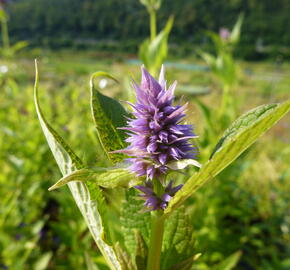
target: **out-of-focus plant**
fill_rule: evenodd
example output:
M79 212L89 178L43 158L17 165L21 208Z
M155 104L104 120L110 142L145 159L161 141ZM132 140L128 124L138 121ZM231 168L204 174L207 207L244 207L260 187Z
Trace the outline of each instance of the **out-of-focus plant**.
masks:
M159 9L161 5L162 1L163 0L140 0L140 1L146 8L150 16L150 35L151 41L155 39L156 35L156 13Z
M94 79L104 77L117 81L106 72L98 72L93 75L90 83L91 89L91 109L99 140L105 154L107 167L91 167L78 157L72 149L47 121L39 105L38 92L38 71L36 75L34 97L37 114L43 131L51 150L64 177L49 189L55 189L67 184L89 228L96 243L111 269L129 270L140 269L154 270L163 269L190 269L199 256L194 249L193 229L184 202L202 186L222 171L290 110L290 101L278 104L269 104L257 107L238 118L225 132L200 170L192 174L184 183L174 187L170 174L191 165L199 165L193 154L194 147L188 140L194 137L191 125L183 125L179 122L185 116L184 111L186 106L173 106L175 83L167 89L163 69L158 82L143 68L141 85L134 84L137 96L137 104L131 104L133 111L129 113L115 100L101 94L94 84ZM220 265L214 269L232 269L241 254L235 253ZM145 208L136 197L136 189L142 192L141 196L145 201ZM117 211L119 218L113 220L111 214ZM129 132L127 140L122 128ZM121 197L126 197L123 204L118 201ZM124 153L132 157L127 162ZM126 128L126 118L129 124Z
M228 168L221 173L212 187L200 191L192 201L194 207L192 220L196 229L196 236L200 244L200 251L209 250L208 254L200 259L205 262L214 261L218 258L224 258L228 251L243 250L242 260L238 269L248 268L259 269L287 269L287 248L289 241L281 229L288 218L288 214L281 214L274 209L278 208L286 210L289 205L288 196L282 195L281 201L276 195L269 195L279 193L277 186L288 170L281 170L281 174L276 171L275 184L272 184L270 174L273 170L272 159L266 155L270 148L263 146L263 152L260 145L256 145L239 158L234 165ZM234 58L234 50L239 40L243 17L240 16L232 31L221 27L219 34L209 32L208 34L213 42L215 50L213 54L202 51L198 52L208 64L211 70L221 85L223 90L220 103L218 99L214 102L221 105L210 107L197 98L195 100L204 117L204 132L200 139L200 143L204 151L210 153L212 144L225 127L236 117L244 100L245 95L235 92L239 79L239 68ZM248 173L256 167L259 173ZM266 217L264 213L266 205L268 205L268 212ZM224 207L232 203L233 207ZM226 248L221 243L227 243ZM265 173L260 177L261 171ZM203 201L210 202L205 205Z
M8 26L8 15L6 11L5 12L5 7L9 1L7 0L4 0L0 1L0 14L1 32L2 44L2 48L0 48L0 55L2 55L8 57L12 57L19 51L26 47L29 44L25 41L20 41L15 44L11 46L9 37Z
M75 267L85 270L85 253L91 257L93 250L96 255L100 253L92 246L93 242L82 218L76 208L68 207L74 202L69 193L64 191L60 197L52 193L48 194L46 191L50 184L50 178L59 177L59 173L53 171L54 161L50 159L50 151L41 135L41 130L38 129L39 122L31 116L35 114L33 101L31 99L31 87L29 83L29 76L20 65L6 59L0 66L0 95L1 99L0 110L0 168L0 195L1 199L0 208L0 269L18 269L29 270L54 269L59 266L71 269ZM53 90L47 97L51 107L55 103L62 103L63 107L59 109L65 111L64 107L70 108L71 100L82 102L70 89L76 87L75 82L67 83L62 92L66 97L65 102L53 97ZM66 225L59 225L59 220L66 220ZM82 135L74 133L80 140ZM58 205L69 206L60 209ZM57 118L61 121L66 121L65 119ZM37 162L39 168L34 168ZM44 179L37 182L35 179ZM55 110L53 114L58 114ZM90 132L85 130L85 134Z
M233 56L234 50L240 38L240 33L243 20L243 16L241 14L231 32L226 28L220 28L219 34L212 32L206 32L211 39L214 45L215 51L215 55L201 50L197 53L204 59L209 66L211 70L219 80L222 85L222 100L218 112L219 119L224 123L223 129L227 125L236 117L237 113L237 100L233 97L234 91L234 87L237 82L237 65L235 61Z
M146 8L149 14L150 18L150 38L146 39L140 46L139 51L139 56L141 60L149 71L151 73L156 76L167 56L168 48L168 38L173 25L173 17L169 18L163 30L157 34L156 16L157 12L161 5L162 0L139 0Z

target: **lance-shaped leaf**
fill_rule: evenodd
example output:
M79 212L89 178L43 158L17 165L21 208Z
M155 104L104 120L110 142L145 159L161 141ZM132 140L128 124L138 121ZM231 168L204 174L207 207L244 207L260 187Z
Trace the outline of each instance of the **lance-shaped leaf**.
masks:
M146 270L146 263L148 252L148 248L146 243L144 240L142 235L139 230L135 230L135 237L137 245L136 244L135 261L136 265L138 270Z
M123 249L122 248L118 242L117 242L114 247L116 251L117 255L122 267L122 270L139 270L136 267L136 266L132 260L131 256Z
M191 270L193 265L195 262L201 255L201 253L199 253L185 260L180 263L176 264L169 269L167 270Z
M226 131L216 146L211 156L211 158L202 168L198 173L194 174L176 194L169 204L164 214L169 214L174 209L179 206L182 202L190 196L199 188L215 176L230 164L244 151L250 146L263 134L270 128L290 110L290 101L282 103L262 105L246 113L236 120Z
M134 232L138 230L147 245L149 241L150 227L151 216L149 212L144 212L144 201L138 198L138 192L132 188L126 192L126 200L123 204L120 218L121 224L122 235L124 236L124 244L129 253L134 257L136 257L136 251L139 244L137 240L136 236Z
M92 169L82 168L71 173L67 175L62 178L55 184L49 188L49 191L59 188L65 185L70 182L76 181L85 182L91 182L91 183L105 188L128 187L132 187L142 182L142 178L138 177L127 169L121 168L112 169L102 168L98 168Z
M84 255L85 255L85 259L86 265L88 270L99 270L98 266L96 265L91 257L88 252L85 252Z
M238 251L232 254L224 260L218 264L212 267L212 270L229 270L234 269L234 268L237 264L239 261L241 257L242 253L241 251Z
M117 153L111 154L112 151L125 148L125 132L117 128L126 126L126 119L129 115L125 110L121 104L117 101L100 93L100 92L96 87L94 83L94 79L101 77L105 77L114 81L119 82L109 74L105 72L97 72L92 75L90 82L91 94L91 106L93 118L96 126L98 136L105 153L110 161L115 164L123 160L125 156L123 154Z
M113 248L104 241L104 227L102 218L100 214L99 201L100 194L97 196L93 195L94 200L91 199L91 195L86 185L80 182L73 182L68 184L74 198L87 224L96 243L109 265L111 269L117 270L121 270L121 266L113 249ZM34 100L37 114L44 134L55 159L63 175L69 174L75 170L84 167L82 162L68 145L48 123L44 117L39 105L38 96L38 74L37 63L36 66L36 75L34 91Z
M243 24L244 16L243 14L240 14L236 23L231 32L230 37L230 41L233 43L238 43L240 38L240 34L242 25Z
M186 214L184 205L176 211L167 220L165 225L161 259L162 263L161 268L163 270L169 269L175 265L184 263L183 270L189 264L188 260L192 262L194 251L194 246L193 227L188 214ZM184 261L186 260L186 264Z

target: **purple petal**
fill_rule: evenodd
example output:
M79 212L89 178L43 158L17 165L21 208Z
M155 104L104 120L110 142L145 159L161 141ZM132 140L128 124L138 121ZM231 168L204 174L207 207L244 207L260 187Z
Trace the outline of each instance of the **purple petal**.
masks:
M163 166L166 162L167 160L167 154L161 153L160 155L159 153L158 159Z
M160 85L162 89L166 89L166 85L165 74L165 66L162 64L160 73L158 82L159 82Z
M149 73L143 66L141 69L142 73L141 86L141 88L150 93L150 92L153 93L154 96L159 95L157 94L161 91L161 87L159 84Z

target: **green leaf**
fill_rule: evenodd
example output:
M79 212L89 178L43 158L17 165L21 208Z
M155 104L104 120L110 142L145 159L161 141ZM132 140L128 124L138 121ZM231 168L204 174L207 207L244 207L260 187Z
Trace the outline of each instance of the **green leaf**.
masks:
M44 270L48 268L48 265L53 255L53 253L51 252L47 252L43 254L42 254L39 259L38 259L34 265L33 269L36 270Z
M127 187L132 187L142 182L142 178L138 177L127 169L121 168L112 169L104 168L89 169L83 168L84 169L77 170L67 175L62 178L55 184L49 188L49 191L56 189L65 185L70 182L76 181L85 182L89 181L93 184L106 188Z
M99 270L98 266L95 264L88 252L83 253L85 254L85 259L86 265L88 270Z
M212 270L230 270L234 268L237 264L239 261L242 254L242 252L241 251L237 251L228 257L220 263L212 268Z
M132 261L131 256L123 249L121 247L119 243L116 243L115 248L119 262L121 263L122 269L123 270L137 270L136 266Z
M202 137L202 142L206 142L207 145L207 141L211 141L214 139L216 126L213 123L213 114L209 107L207 106L202 102L198 99L194 99L194 101L201 111L205 121L204 126L204 133Z
M211 69L215 70L216 68L216 58L212 55L209 53L205 52L201 50L197 50L198 56L199 54L201 58L208 64Z
M183 261L182 262L175 265L168 270L188 270L192 269L192 267L194 263L201 255L201 253L199 253Z
M135 232L136 230L140 232L146 244L148 244L149 240L150 224L151 217L149 212L144 212L144 201L137 197L138 195L137 191L132 188L126 192L126 199L122 207L121 218L120 216L122 234L124 238L124 244L129 253L134 255L131 256L136 258L136 249L138 244L136 240Z
M248 112L240 117L228 128L212 153L211 158L202 168L199 172L190 177L184 186L176 194L169 204L164 214L169 214L174 209L180 205L186 199L190 196L198 189L229 165L244 151L250 146L263 134L287 113L290 109L290 101L274 104L262 105Z
M139 56L142 61L151 74L156 75L157 72L161 67L167 56L167 43L168 37L172 28L174 19L170 17L167 22L163 30L157 35L155 39L151 41L148 39L144 41L141 45L139 49Z
M79 182L73 182L68 184L74 198L90 230L95 241L110 267L115 270L121 270L120 264L112 247L104 241L104 230L103 221L99 211L99 200L91 200L91 194L93 198L100 197L90 193L87 186L83 183ZM66 175L78 169L80 169L84 166L82 162L68 145L48 123L44 117L39 105L38 96L38 75L37 62L35 67L36 67L34 94L34 101L38 117L44 134L57 163L63 175Z
M16 43L11 47L13 48L11 48L14 52L15 53L23 49L28 46L28 42L26 41L20 41Z
M7 15L4 9L2 8L0 8L0 21L3 22L7 22L7 18L8 20Z
M243 22L244 17L243 14L240 14L236 23L235 26L234 25L232 32L231 30L230 38L229 38L232 43L237 43L239 42L241 29Z
M139 230L135 230L136 247L135 258L135 262L138 270L146 270L146 263L148 252L148 248L144 239L142 235Z
M149 50L150 40L151 39L147 39L140 45L139 50L139 57L147 69L151 72L152 72L150 68L149 69L150 63L150 62L147 55Z
M73 170L82 168L84 166L82 161L80 159L69 146L64 140L51 126L44 117L38 102L38 74L37 63L36 66L36 75L34 91L34 101L39 121L44 134L54 157L63 175L70 174Z
M115 164L121 161L126 157L122 154L110 153L110 152L121 149L125 148L125 132L117 128L126 127L126 119L129 115L125 110L121 104L117 101L100 93L100 91L95 87L94 83L94 79L101 77L105 77L111 79L116 82L119 82L109 74L105 72L97 72L92 75L90 82L91 94L91 106L93 117L96 127L98 136L102 146L109 160L114 164Z
M162 248L162 253L161 257L162 265L161 269L166 270L175 265L180 263L189 258L192 258L194 252L194 248L193 227L190 220L189 216L185 212L185 208L186 207L182 206L170 216L167 220L165 224L163 245Z

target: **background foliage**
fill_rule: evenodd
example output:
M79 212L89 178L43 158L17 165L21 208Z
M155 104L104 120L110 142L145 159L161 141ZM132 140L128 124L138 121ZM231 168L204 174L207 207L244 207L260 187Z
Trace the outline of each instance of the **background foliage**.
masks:
M130 50L136 53L138 44L149 35L148 16L144 7L137 0L108 0L104 1L86 0L13 0L10 5L10 30L14 40L28 40L31 44L49 46L54 48L71 46L80 47L96 47L109 49ZM242 50L238 51L241 56L254 59L276 53L289 56L290 35L286 30L289 23L290 3L286 0L279 0L275 1L267 0L260 1L256 0L184 0L180 1L165 0L159 12L158 20L163 26L170 15L174 15L175 21L170 41L175 49L178 43L178 52L182 54L192 53L193 47L197 45L206 45L208 41L204 34L205 30L217 31L222 27L231 27L240 13L245 15L241 45Z

